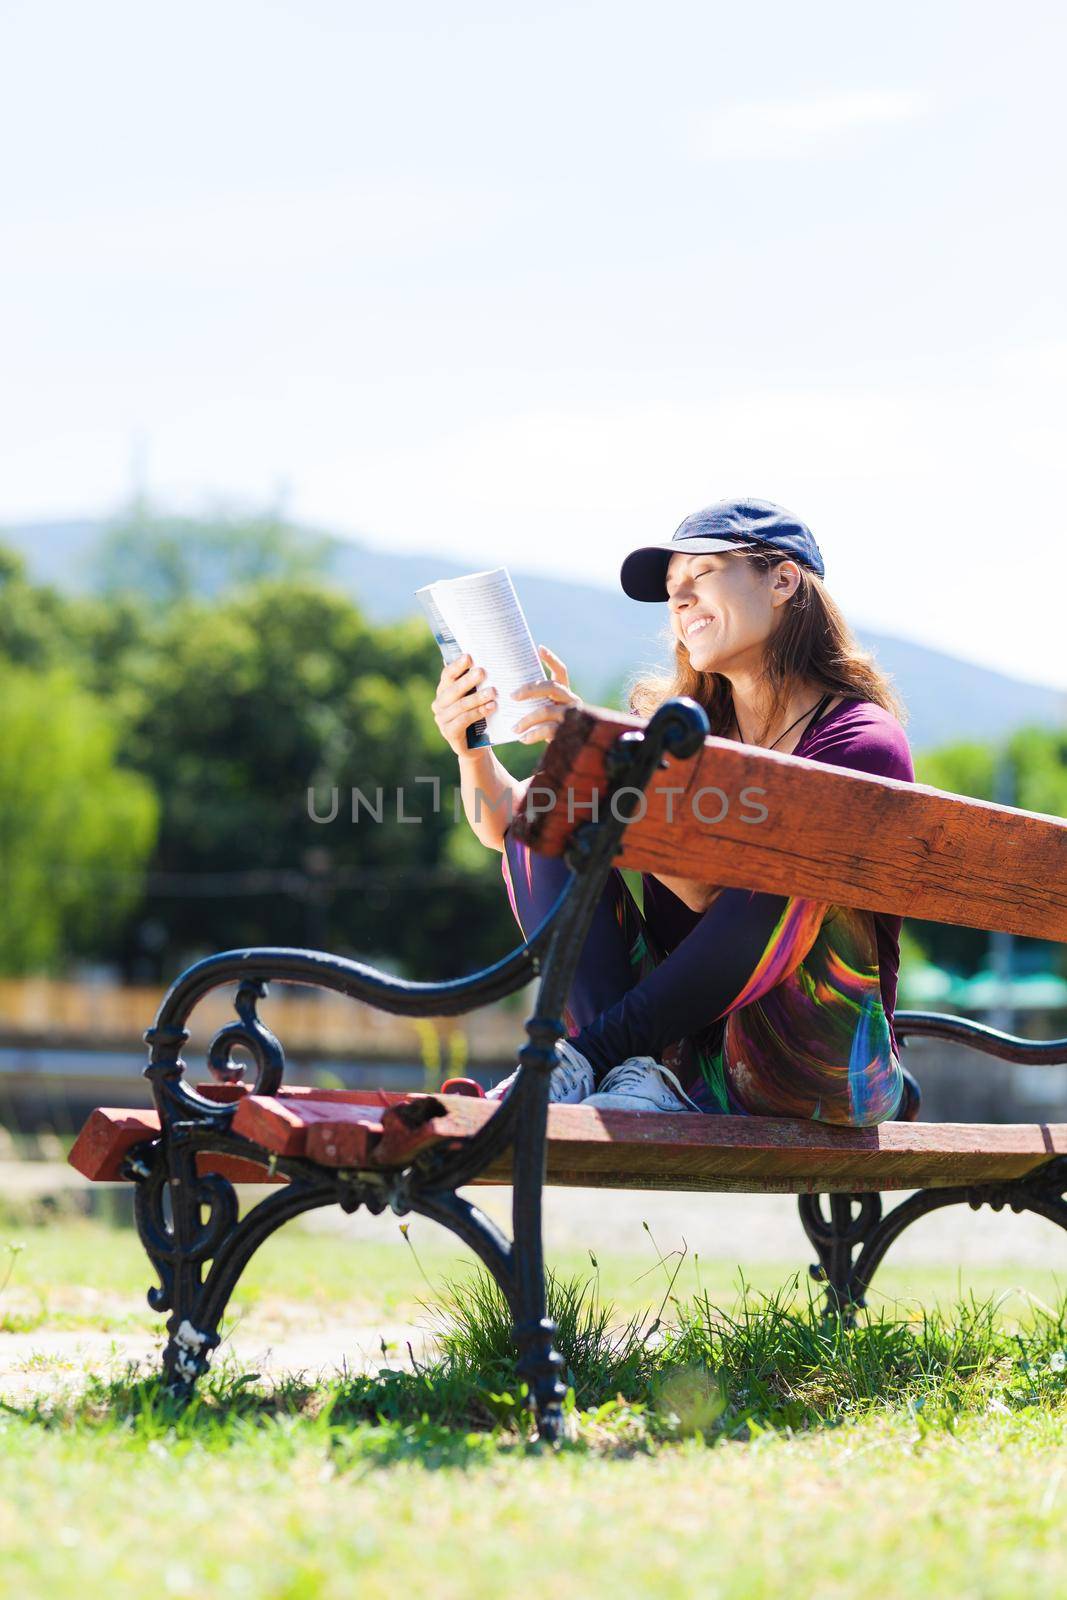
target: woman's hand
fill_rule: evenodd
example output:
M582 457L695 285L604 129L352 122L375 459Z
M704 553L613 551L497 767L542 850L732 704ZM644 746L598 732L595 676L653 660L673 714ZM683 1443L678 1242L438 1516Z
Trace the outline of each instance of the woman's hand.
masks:
M545 646L538 646L538 652L552 676L549 680L540 679L513 692L513 699L536 699L549 700L551 704L534 710L516 724L515 731L521 742L536 742L542 739L552 740L568 708L581 706L584 702L569 686L569 674L562 660Z
M467 728L496 709L496 689L484 684L485 670L473 664L469 655L465 654L443 668L431 707L437 727L452 749L461 756L470 754L466 739Z

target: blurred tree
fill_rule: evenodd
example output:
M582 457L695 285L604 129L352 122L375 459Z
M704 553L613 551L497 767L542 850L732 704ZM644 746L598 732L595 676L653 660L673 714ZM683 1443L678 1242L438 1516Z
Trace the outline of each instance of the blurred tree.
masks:
M40 670L49 668L63 662L73 663L77 655L69 640L69 619L72 607L77 605L50 588L32 584L26 579L23 558L0 545L0 659Z
M997 793L997 773L1002 760L1009 764L1014 806L1055 816L1067 816L1067 730L1025 727L1014 734L1001 751L994 746L962 742L926 753L915 760L918 780L950 792L992 801ZM912 931L930 961L953 970L971 973L988 963L989 936L979 931L915 922ZM1064 949L1037 941L1019 941L1022 967L1054 969L1064 966Z
M254 943L304 944L387 960L420 977L448 977L472 970L510 948L516 937L494 852L456 853L452 790L457 778L455 759L433 725L430 704L441 665L436 646L421 620L374 629L348 599L311 584L265 583L215 604L192 601L171 607L124 693L130 711L125 755L156 787L162 809L150 918L167 929L158 956L161 977L192 953ZM517 776L531 770L537 752L518 745ZM140 954L132 944L124 955L131 965ZM353 790L362 793L353 821Z
M157 807L148 781L116 764L118 733L106 707L57 669L41 673L0 663L0 694L4 710L0 730L0 970L8 975L43 969L76 955L94 955L142 893L143 869L154 840Z
M1067 817L1067 729L1055 730L1025 728L1016 733L1008 745L1008 757L1014 770L1016 790L1015 804L1025 809L1051 815Z
M1005 757L1011 768L1015 798L1013 802L1021 808L1058 816L1067 816L1067 729L1023 728L1014 734L1001 752L995 746L969 743L953 744L917 757L917 776L922 781L953 792L989 800L994 796L998 763Z

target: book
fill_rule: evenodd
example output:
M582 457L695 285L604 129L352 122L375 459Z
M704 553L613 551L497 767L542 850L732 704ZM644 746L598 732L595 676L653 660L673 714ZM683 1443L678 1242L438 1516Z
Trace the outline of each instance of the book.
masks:
M507 568L502 567L433 583L414 591L431 625L445 664L469 653L473 664L485 668L486 675L478 689L490 684L497 690L497 708L490 717L480 719L466 729L468 749L488 747L516 741L515 725L534 710L552 702L532 699L512 700L513 690L547 676Z

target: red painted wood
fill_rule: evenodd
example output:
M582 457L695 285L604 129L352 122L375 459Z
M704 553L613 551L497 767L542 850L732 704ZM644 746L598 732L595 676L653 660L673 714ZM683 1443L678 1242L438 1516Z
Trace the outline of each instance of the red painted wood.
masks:
M90 1115L80 1132L68 1157L69 1163L87 1178L94 1181L117 1180L120 1176L119 1168L124 1157L134 1145L159 1135L159 1119L155 1110L97 1108Z
M284 1181L256 1162L243 1160L239 1158L213 1154L202 1154L197 1156L196 1166L199 1174L215 1173L235 1184L256 1184L275 1183Z
M308 1159L330 1167L367 1167L373 1163L374 1150L382 1135L381 1116L376 1108L360 1106L338 1107L309 1126L305 1152Z
M276 1154L293 1157L305 1156L328 1165L366 1164L373 1146L382 1134L381 1107L373 1102L304 1097L292 1100L275 1097L248 1096L238 1105L232 1125L234 1132L250 1139Z
M382 1115L383 1137L374 1152L375 1165L386 1167L406 1166L423 1150L442 1143L454 1143L469 1137L482 1127L495 1108L494 1102L460 1093L429 1097L429 1107L435 1112L427 1117L421 1105L396 1106Z
M144 1108L129 1109L99 1108L92 1112L77 1138L68 1158L71 1165L89 1179L96 1181L117 1181L120 1177L119 1166L127 1153L135 1144L158 1136L159 1124L156 1111ZM408 1095L382 1090L345 1091L317 1090L302 1086L281 1089L277 1100L301 1102L308 1099L383 1107L407 1099ZM264 1169L253 1164L220 1157L201 1157L198 1164L201 1171L217 1171L237 1182L265 1182ZM205 1098L218 1102L246 1101L253 1098L247 1086L211 1083L196 1085L196 1091ZM246 1113L243 1104L234 1117ZM254 1134L246 1131L244 1136L254 1138Z
M156 1111L143 1109L96 1108L91 1114L75 1142L68 1159L71 1165L85 1176L95 1181L118 1181L122 1178L121 1163L134 1146L159 1135L159 1123ZM278 1181L257 1163L223 1155L204 1154L197 1157L197 1169L201 1174L216 1173L235 1183L261 1183Z

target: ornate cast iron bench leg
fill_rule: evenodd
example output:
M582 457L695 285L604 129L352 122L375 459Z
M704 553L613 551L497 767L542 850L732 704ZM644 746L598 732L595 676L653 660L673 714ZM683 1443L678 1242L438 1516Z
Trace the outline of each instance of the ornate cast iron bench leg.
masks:
M1059 1156L1022 1178L993 1184L919 1190L884 1213L881 1194L801 1196L799 1202L801 1222L818 1255L820 1261L810 1269L813 1277L826 1285L825 1312L853 1322L856 1310L864 1306L871 1280L892 1244L911 1224L934 1211L964 1203L976 1211L986 1204L998 1212L1006 1207L1017 1214L1028 1210L1067 1230L1067 1159Z

